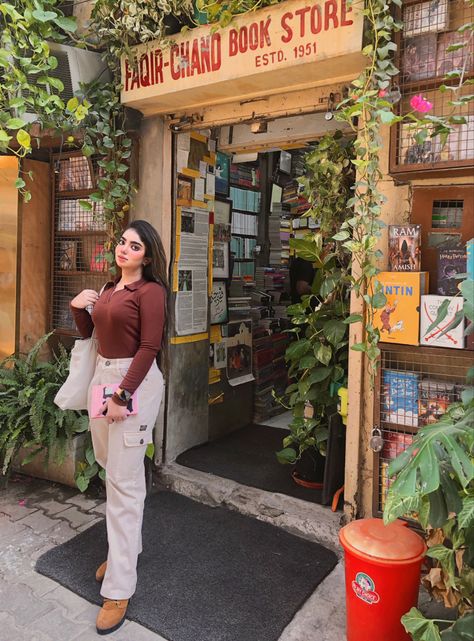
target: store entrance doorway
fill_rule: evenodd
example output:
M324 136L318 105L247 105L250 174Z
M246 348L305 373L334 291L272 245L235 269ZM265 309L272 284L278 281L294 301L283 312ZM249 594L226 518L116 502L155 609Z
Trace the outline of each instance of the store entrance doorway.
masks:
M290 468L277 462L276 451L283 449L292 415L285 406L284 396L289 383L285 352L290 342L292 325L287 308L309 290L316 273L311 263L296 258L290 246L290 238L302 238L318 229L317 221L304 215L310 205L303 192L301 180L305 173L305 155L317 146L319 138L335 125L321 127L322 120L314 115L284 119L262 134L252 134L253 124L212 130L181 132L174 136L174 241L172 263L173 304L171 315L176 334L171 341L172 356L168 398L172 400L167 409L166 458L191 467L269 491L278 492L317 502L322 502L326 459L315 454L309 464L318 469L317 488L310 493L293 482ZM336 411L332 423L334 457L330 502L335 491L344 483L344 430L340 416Z

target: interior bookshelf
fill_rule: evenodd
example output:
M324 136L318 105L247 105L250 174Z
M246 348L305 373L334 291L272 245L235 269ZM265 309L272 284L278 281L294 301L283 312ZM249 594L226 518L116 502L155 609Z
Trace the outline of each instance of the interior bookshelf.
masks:
M400 90L401 98L398 104L398 112L403 115L411 111L410 101L413 96L420 94L433 104L431 114L435 116L447 116L451 111L452 92L448 90L442 92L438 89L442 85L453 86L459 83L459 77L452 73L464 68L465 79L474 77L474 42L469 37L469 30L458 32L459 27L474 20L474 6L462 0L405 0L399 12L404 25L403 30L397 35L398 55L397 65L400 70ZM439 136L429 136L422 143L415 138L417 131L416 124L400 123L391 128L390 163L390 173L402 178L416 175L420 177L442 175L446 170L450 170L450 175L464 175L472 171L472 161L474 157L474 112L468 102L456 113L464 117L465 121L456 125L443 146ZM471 93L469 85L461 90L461 95ZM452 45L465 45L457 48Z
M425 347L378 343L381 350L380 364L375 387L374 425L380 429L383 441L382 450L374 455L373 514L379 517L384 508L387 494L392 481L388 474L389 464L409 446L418 430L435 422L444 414L449 405L458 401L465 386L466 374L472 363L472 352L433 347Z
M102 204L93 201L89 198L94 191L99 169L95 160L85 157L79 152L69 152L53 155L52 162L54 179L52 204L53 212L51 283L51 328L58 334L73 335L77 333L69 305L70 300L82 290L88 288L99 290L109 277L108 266L104 256L104 244L107 239L107 231ZM80 201L87 201L90 206L89 210L81 207Z
M232 202L232 220L230 249L234 262L233 277L249 277L253 279L255 275L255 248L257 243L258 229L258 219L261 204L260 181L260 173L257 163L242 163L240 164L231 164L230 175L230 190L229 197Z

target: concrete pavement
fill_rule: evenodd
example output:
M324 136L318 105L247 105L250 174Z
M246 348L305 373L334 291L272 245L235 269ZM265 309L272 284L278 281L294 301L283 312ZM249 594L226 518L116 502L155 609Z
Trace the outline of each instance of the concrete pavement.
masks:
M51 580L35 572L34 567L37 558L49 549L73 537L103 518L105 506L103 496L85 496L74 489L28 477L17 475L0 495L0 641L94 641L99 638L95 630L97 607ZM341 641L345 638L344 585L343 567L340 562L331 574L322 582L283 632L278 641ZM108 636L113 641L169 641L135 623L128 621L118 631Z

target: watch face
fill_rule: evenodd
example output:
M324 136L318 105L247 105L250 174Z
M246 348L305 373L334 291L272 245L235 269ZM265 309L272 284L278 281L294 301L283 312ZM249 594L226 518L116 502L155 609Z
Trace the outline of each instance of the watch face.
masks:
M129 391L123 389L120 395L120 396L122 400L128 402L130 399L132 395Z

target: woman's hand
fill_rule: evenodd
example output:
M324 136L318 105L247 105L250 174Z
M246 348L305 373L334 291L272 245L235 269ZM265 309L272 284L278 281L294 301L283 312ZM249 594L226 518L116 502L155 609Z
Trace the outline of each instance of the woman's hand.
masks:
M112 398L108 398L103 406L104 411L104 415L106 419L109 424L113 422L121 422L127 418L127 407L118 404L114 402Z
M94 305L97 301L99 297L98 293L94 290L90 289L83 289L76 297L72 299L71 304L72 307L80 309L84 309L90 305Z

